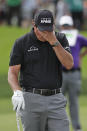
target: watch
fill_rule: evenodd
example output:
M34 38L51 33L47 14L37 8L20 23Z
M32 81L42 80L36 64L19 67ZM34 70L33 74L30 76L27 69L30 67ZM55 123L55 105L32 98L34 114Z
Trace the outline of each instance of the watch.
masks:
M56 42L52 45L50 46L55 47L59 45L59 42Z

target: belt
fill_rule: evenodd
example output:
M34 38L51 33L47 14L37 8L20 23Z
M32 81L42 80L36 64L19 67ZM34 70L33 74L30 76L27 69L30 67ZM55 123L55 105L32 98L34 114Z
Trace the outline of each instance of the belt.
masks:
M29 89L22 89L26 92L30 92L36 94L44 95L45 96L49 96L54 95L60 93L61 93L61 88L55 89L38 89L33 88Z
M80 71L82 69L78 68L73 68L69 70L68 70L64 68L63 67L63 72L67 72L65 73L71 72Z

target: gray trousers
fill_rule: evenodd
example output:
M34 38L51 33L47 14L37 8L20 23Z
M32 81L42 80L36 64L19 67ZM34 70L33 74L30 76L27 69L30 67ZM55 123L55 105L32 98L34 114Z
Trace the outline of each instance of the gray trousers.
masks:
M25 109L21 111L20 112L23 129L23 131L47 131L45 130L50 131L69 131L69 121L65 110L66 104L66 99L62 93L56 94L57 95L48 96L44 96L37 94L35 94L27 92L22 93L24 94L25 105Z
M62 90L64 95L66 92L69 98L69 106L71 119L72 125L74 129L76 129L80 127L79 114L79 108L78 99L78 95L80 91L81 85L81 76L80 71L73 71L75 72L71 72L65 73L64 71L63 75L63 79Z

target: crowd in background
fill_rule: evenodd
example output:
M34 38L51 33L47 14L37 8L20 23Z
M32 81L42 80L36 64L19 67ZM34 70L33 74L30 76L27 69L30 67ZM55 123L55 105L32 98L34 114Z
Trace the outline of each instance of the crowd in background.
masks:
M48 9L52 11L54 15L55 19L55 22L58 27L58 21L60 18L62 16L68 14L66 15L71 15L73 18L74 22L74 26L79 29L81 29L82 28L84 23L84 19L86 19L87 17L87 1L85 0L0 0L0 24L1 24L16 25L24 27L29 27L27 26L31 25L32 19L34 15L35 12L39 9Z

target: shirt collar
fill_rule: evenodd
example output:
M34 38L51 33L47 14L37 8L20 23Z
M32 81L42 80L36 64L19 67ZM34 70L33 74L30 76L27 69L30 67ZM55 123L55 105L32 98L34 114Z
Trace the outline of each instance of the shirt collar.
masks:
M32 28L30 33L33 40L34 40L38 41L38 37L37 39L36 35L34 31L34 28Z

